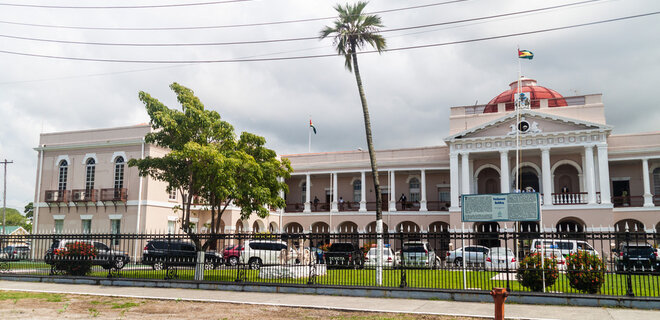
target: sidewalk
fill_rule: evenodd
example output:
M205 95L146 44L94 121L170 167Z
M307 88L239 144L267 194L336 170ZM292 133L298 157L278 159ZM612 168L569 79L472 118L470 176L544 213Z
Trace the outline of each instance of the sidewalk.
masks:
M65 284L11 281L0 281L0 290L12 290L57 293L97 295L154 299L165 299L228 303L240 303L260 305L270 305L292 307L302 307L385 312L487 317L493 317L493 304L487 303L454 302L450 301L404 299L370 298L294 294L218 291L191 289L97 286L77 284ZM587 319L602 320L613 319L620 320L660 319L660 310L643 310L616 308L604 308L538 305L508 304L505 307L505 317L515 319Z

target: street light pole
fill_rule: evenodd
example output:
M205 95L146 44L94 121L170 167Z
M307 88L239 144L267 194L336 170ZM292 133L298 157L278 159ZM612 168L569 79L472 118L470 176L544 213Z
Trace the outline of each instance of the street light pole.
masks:
M4 179L3 200L3 217L2 226L3 226L2 230L2 234L6 236L6 191L7 187L6 186L7 168L7 164L10 164L14 162L12 161L8 161L5 159L3 160L5 161L1 162L4 166Z

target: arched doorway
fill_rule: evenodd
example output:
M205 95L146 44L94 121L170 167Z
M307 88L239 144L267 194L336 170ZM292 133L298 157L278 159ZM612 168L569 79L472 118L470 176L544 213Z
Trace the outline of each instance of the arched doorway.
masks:
M500 175L498 171L491 167L487 167L480 171L477 176L477 193L483 194L501 193Z
M337 232L341 234L348 234L357 233L358 231L358 225L351 221L345 221L340 224L337 228Z
M367 233L371 233L375 234L376 232L376 223L375 221L370 223L366 226L365 230ZM389 232L389 228L387 224L385 223L383 223L383 233L386 234Z
M316 222L311 225L310 241L311 240L313 246L318 247L322 245L330 243L330 228L328 224L324 222Z
M540 231L539 222L525 221L515 225L518 232L518 239L521 241L514 242L514 246L518 247L518 242L520 247L518 249L517 247L518 256L527 256L530 252L532 240L540 238Z
M304 229L303 228L300 224L296 222L294 222L287 224L285 227L284 233L291 234L296 234L303 233Z
M580 173L574 165L566 163L561 165L557 166L553 172L554 178L554 193L575 193L580 192L580 181L579 177Z
M397 233L398 232L405 233L419 233L420 231L420 226L415 223L411 221L406 221L399 223L396 228Z
M437 256L441 258L444 261L446 258L446 254L449 249L450 238L449 225L447 222L437 221L430 224L427 235L432 248L435 249Z
M243 220L239 220L236 222L235 229L235 233L241 234L239 233L245 233L247 230L247 228L244 223Z
M257 221L254 222L252 226L252 232L254 233L258 233L265 232L265 227L262 221L257 220Z
M622 232L641 233L645 232L645 225L641 222L639 220L633 219L623 219L614 224L615 232Z
M557 234L562 238L577 239L585 239L586 237L584 234L585 229L585 225L583 221L577 218L569 217L570 218L565 218L559 221L556 225Z
M516 179L516 169L514 168L511 173L512 181L513 181L512 192L519 188L523 191L538 192L543 192L540 189L540 168L532 163L522 163L520 166L520 170L518 173L521 182L518 186Z
M482 246L489 247L500 247L499 230L499 224L496 222L482 222L480 223L475 223L474 228L475 233L475 237L477 244Z
M273 222L272 221L269 225L269 230L267 230L271 233L278 233L279 231L279 229L277 223Z

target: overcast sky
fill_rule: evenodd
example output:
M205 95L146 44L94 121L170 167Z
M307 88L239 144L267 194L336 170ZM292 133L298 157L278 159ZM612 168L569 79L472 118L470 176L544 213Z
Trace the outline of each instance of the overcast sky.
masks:
M318 131L312 142L312 152L351 150L366 147L361 109L354 76L343 68L343 58L335 57L282 61L198 64L158 64L73 61L0 53L0 158L15 161L8 168L8 207L21 208L34 198L39 133L132 125L149 121L137 92L145 91L172 107L179 106L167 85L176 81L194 90L208 108L217 110L238 132L247 131L263 135L278 154L304 153L308 148L308 122L310 115ZM659 130L660 114L657 92L660 70L660 14L634 19L565 30L470 43L358 56L371 115L375 146L379 149L439 145L448 134L449 110L451 106L484 104L503 91L518 77L516 47L535 52L533 61L523 61L523 74L566 96L602 93L607 119L617 134ZM85 9L0 6L0 50L21 53L82 58L132 60L227 60L251 57L277 57L334 54L331 40L314 40L229 46L157 47L102 46L45 42L11 38L6 36L88 42L123 43L200 43L314 37L330 20L248 27L157 31L123 31L73 29L18 25L14 23L89 27L154 28L231 25L335 16L335 0L257 0L243 2L171 8L109 9ZM480 21L383 33L392 48L465 40L557 27L660 11L660 0L605 0L536 13ZM380 14L386 29L447 22L579 2L575 1L511 1L471 0L456 3ZM136 0L84 1L10 0L5 3L71 6L127 6L203 2L210 0ZM367 7L368 12L444 2L448 0L373 0Z

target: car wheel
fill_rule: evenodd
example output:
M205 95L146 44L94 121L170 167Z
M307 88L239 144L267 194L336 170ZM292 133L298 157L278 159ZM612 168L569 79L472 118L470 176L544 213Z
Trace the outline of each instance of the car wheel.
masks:
M234 266L238 265L238 257L234 256L233 256L229 258L227 264L229 266Z
M119 257L115 259L113 267L118 270L123 268L125 265L124 259Z
M153 270L163 270L164 268L165 267L163 262L159 261L157 262L155 262L152 266Z
M204 267L205 270L211 270L215 269L215 265L213 261L211 260L209 260L205 262Z
M252 258L251 260L250 258L248 265L249 263L249 268L253 270L259 270L261 266L262 263L260 259L258 258Z
M462 267L463 265L463 263L462 258L456 258L454 262L454 265L457 267Z

